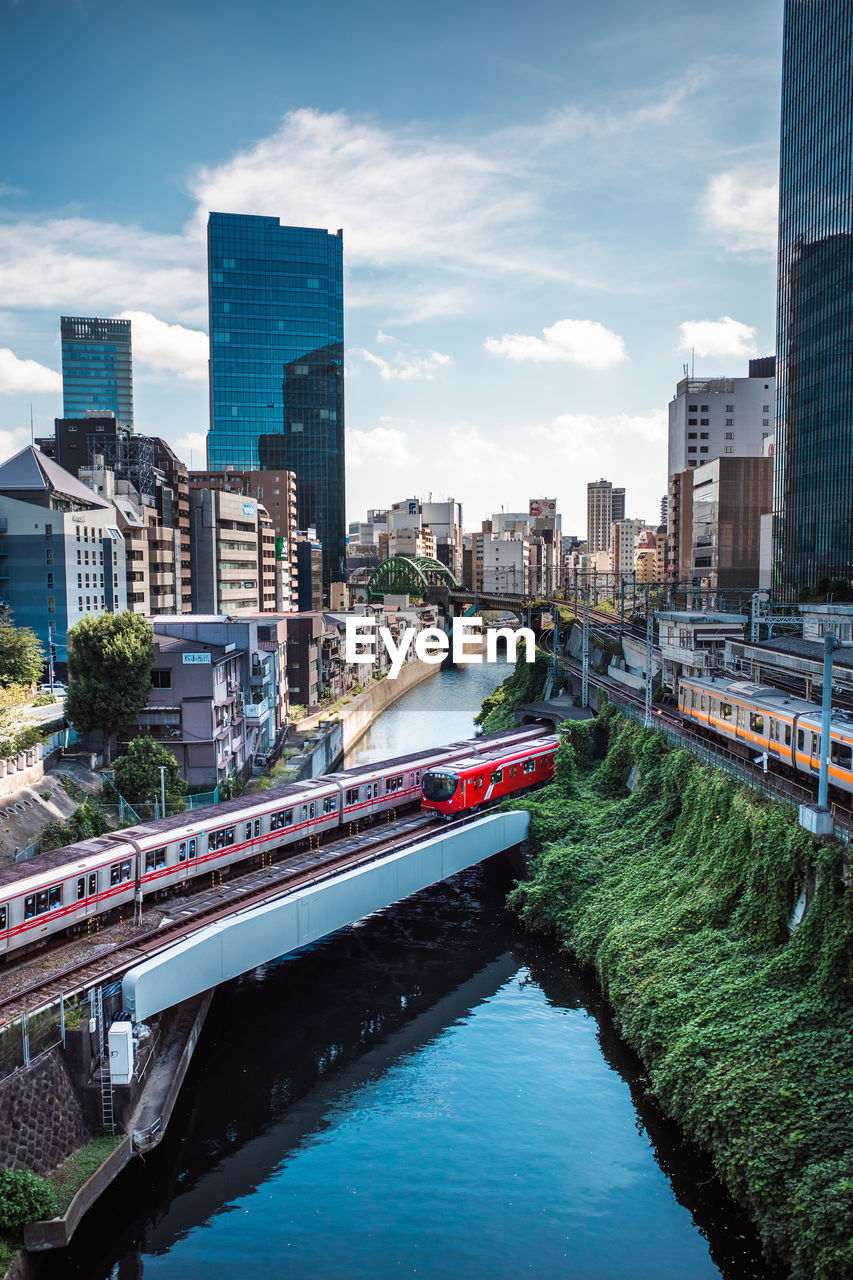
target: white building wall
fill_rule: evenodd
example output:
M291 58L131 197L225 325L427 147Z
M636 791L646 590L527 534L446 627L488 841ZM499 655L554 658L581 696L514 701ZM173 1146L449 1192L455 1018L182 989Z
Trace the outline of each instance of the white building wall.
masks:
M728 454L740 457L762 457L764 441L775 432L775 377L745 377L729 379L684 379L669 406L668 476Z

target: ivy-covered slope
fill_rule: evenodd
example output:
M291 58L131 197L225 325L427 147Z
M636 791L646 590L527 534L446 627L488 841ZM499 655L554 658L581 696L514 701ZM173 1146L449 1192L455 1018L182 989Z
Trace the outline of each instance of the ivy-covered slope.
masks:
M515 727L514 710L523 703L540 700L544 693L550 669L551 658L541 650L536 649L534 663L526 662L526 648L524 640L520 639L514 672L485 699L475 722L482 725L485 734Z
M853 890L841 882L841 851L834 845L817 846L797 824L795 812L757 794L606 708L597 721L607 731L608 751L600 763L589 761L590 727L572 724L572 745L559 749L557 778L549 787L526 799L536 857L531 879L517 888L511 901L529 927L554 934L559 943L594 968L626 1038L646 1062L653 1089L667 1112L710 1153L722 1180L756 1218L767 1253L787 1261L796 1280L849 1280L853 1272ZM804 921L792 936L787 927L803 883L816 876L818 888ZM624 784L636 763L639 787L630 795Z

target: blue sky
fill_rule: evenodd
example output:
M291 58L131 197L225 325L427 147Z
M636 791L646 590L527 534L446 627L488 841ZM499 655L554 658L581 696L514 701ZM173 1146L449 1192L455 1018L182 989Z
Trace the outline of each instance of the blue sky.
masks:
M59 314L132 316L136 426L171 441L198 468L207 424L205 228L207 210L276 214L286 223L344 229L349 518L414 493L457 497L469 528L500 506L522 509L530 496L558 496L566 531L585 532L585 482L603 475L627 487L628 514L655 520L666 480L664 411L693 348L697 374L745 374L748 356L773 352L781 0L650 1L434 3L427 7L382 3L298 5L262 0L125 4L98 0L0 0L0 95L4 124L0 172L0 454L5 457L29 441L30 402L38 435L61 413L58 340Z

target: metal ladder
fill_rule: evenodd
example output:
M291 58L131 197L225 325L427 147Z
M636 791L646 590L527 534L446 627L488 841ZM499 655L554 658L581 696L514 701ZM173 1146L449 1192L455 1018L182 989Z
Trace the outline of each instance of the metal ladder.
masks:
M111 1134L115 1133L114 1110L114 1100L110 1066L108 1033L104 1023L103 988L98 986L96 996L96 1012L98 1028L100 1059L100 1079L102 1122L104 1129Z

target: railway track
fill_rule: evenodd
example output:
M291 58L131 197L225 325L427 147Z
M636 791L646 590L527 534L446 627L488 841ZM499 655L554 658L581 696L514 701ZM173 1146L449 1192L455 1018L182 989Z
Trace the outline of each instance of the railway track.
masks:
M108 981L114 981L143 960L170 947L199 929L240 911L254 907L375 861L388 853L401 850L431 834L464 825L484 815L493 805L484 805L475 812L451 821L421 812L394 821L393 829L374 827L373 832L351 835L219 883L195 895L193 903L180 896L169 901L175 913L157 926L102 949L97 955L79 960L39 978L0 1000L0 1030L26 1012L31 1014L58 1001L61 996L72 997Z

